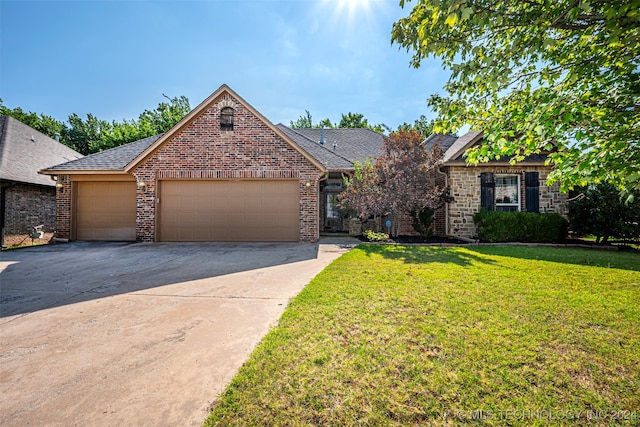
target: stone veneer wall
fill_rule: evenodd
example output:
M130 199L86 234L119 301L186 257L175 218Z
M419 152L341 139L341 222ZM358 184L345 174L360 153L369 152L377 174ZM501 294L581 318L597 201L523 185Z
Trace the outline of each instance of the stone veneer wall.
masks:
M56 202L55 187L44 187L19 184L5 188L5 213L2 244L4 246L30 245L32 241L30 237L34 226L44 225L43 230L45 234L42 240L50 240L56 228Z
M321 172L305 157L279 136L273 130L230 95L225 93L136 167L132 172L138 182L147 182L146 190L137 189L137 220L136 233L138 241L150 242L155 240L157 183L160 179L298 179L300 191L300 242L317 242L319 232L318 205L318 188ZM220 110L227 106L234 107L234 131L220 131Z
M543 166L514 166L487 166L473 167L453 166L449 167L449 183L454 201L448 205L448 218L447 235L475 238L477 230L473 220L473 214L481 210L481 195L480 174L484 172L491 172L495 174L505 174L520 175L521 197L521 210L525 212L525 184L524 173L537 171L539 175L540 212L556 212L566 217L567 212L566 203L567 195L559 192L559 183L547 187L546 180L551 168Z

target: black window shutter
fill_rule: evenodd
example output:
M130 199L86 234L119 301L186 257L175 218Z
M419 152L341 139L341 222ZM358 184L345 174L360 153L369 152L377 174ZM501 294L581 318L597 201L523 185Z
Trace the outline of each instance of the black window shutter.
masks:
M526 211L539 213L539 176L538 172L525 172L525 197Z
M495 210L494 186L495 188L494 173L485 172L480 174L481 180L481 208L491 211Z

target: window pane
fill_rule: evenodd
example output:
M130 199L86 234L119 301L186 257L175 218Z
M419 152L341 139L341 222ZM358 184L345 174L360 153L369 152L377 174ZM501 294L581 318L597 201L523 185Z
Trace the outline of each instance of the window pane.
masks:
M339 214L337 206L338 201L337 199L337 195L335 194L328 194L327 196L326 209L327 214L327 218L339 218Z
M518 195L518 176L497 176L495 183L495 198L496 204L519 204Z
M222 109L220 117L220 124L221 130L226 131L233 131L234 111L231 107L226 107Z

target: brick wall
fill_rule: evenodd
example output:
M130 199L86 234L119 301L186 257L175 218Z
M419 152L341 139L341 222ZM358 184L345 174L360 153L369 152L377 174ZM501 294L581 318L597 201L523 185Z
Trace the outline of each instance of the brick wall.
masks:
M56 237L67 239L71 239L71 217L72 213L71 209L72 191L72 184L69 175L58 175L58 183L62 184L62 188L56 190L56 207L57 211L55 232Z
M136 232L138 241L148 242L155 241L157 184L158 180L167 177L181 177L185 179L259 179L298 178L300 185L300 240L304 242L315 242L318 237L318 181L321 173L311 162L282 139L268 126L229 94L224 94L201 113L137 166L132 172L138 182L145 181L146 189L137 188L137 223ZM220 109L231 105L234 109L234 131L220 131Z
M33 242L29 236L34 226L44 225L43 230L46 234L42 240L50 240L56 227L56 206L55 187L41 187L21 184L5 188L5 221L3 229L4 236L2 246L29 245Z
M479 211L481 207L481 198L480 173L485 172L491 172L495 174L509 174L520 175L521 210L525 210L524 204L525 186L524 173L535 171L539 173L540 185L539 189L540 199L540 212L556 212L566 217L566 194L560 193L558 183L547 187L546 180L551 168L543 166L498 166L464 167L451 166L449 170L449 183L454 201L448 205L448 221L447 234L469 238L473 238L477 233L476 227L473 221L473 214Z

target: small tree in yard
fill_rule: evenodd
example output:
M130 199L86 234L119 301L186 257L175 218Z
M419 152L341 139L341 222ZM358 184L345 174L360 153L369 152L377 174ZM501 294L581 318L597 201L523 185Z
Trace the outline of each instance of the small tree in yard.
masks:
M626 201L622 199L617 189L611 184L590 185L582 191L583 197L569 203L568 215L570 223L570 230L579 235L594 235L597 243L607 244L609 238L633 239L640 237L640 194L635 194L632 200Z
M401 216L428 209L435 209L442 205L445 188L436 184L435 169L443 154L438 145L429 150L424 146L422 136L415 130L400 130L385 138L383 153L372 166L372 163L357 167L353 178L345 180L347 189L339 196L341 208L355 211L359 218L365 219L371 216L378 217L385 215L390 217L393 225L392 234L397 237Z

